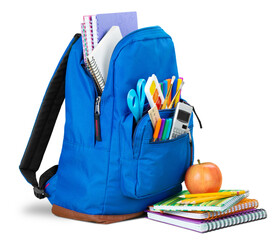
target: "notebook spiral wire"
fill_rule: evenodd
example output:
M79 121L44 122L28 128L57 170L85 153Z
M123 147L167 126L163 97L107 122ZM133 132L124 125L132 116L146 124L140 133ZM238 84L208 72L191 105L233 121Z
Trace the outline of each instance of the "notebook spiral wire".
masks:
M105 85L103 76L102 76L101 72L100 72L94 57L92 56L91 60L87 59L88 63L88 66L89 70L93 77L97 86L102 93L104 89L104 87Z

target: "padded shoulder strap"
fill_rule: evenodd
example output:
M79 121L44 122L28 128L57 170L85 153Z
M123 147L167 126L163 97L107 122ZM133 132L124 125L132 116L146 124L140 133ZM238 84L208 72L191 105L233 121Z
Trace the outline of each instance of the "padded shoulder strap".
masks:
M67 63L70 51L73 45L77 40L80 36L80 34L76 34L69 44L62 57L51 80L47 89L40 108L29 140L24 154L19 167L21 172L27 181L34 187L34 191L35 195L39 198L44 198L46 195L43 189L43 185L41 185L47 181L45 177L46 175L48 179L55 174L57 170L57 166L55 166L46 171L47 174L42 174L43 178L39 185L36 177L36 173L40 166L49 141L57 118L61 107L65 97L65 79Z

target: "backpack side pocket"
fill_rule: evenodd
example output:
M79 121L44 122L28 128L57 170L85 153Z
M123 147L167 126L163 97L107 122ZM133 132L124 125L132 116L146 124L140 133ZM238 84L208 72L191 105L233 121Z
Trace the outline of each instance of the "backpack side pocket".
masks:
M121 164L121 187L123 194L131 198L140 199L149 197L168 191L181 185L184 180L185 173L190 165L191 159L191 154L190 139L188 133L180 136L174 139L156 142L152 142L153 129L148 115L146 115L137 126L132 139L128 132L128 146L122 147ZM174 111L170 110L165 110L159 113L162 118L172 117ZM132 114L128 114L125 124L129 124L129 129L131 132L133 119ZM132 154L126 149L130 147L129 142L132 142ZM188 126L192 134L193 125Z

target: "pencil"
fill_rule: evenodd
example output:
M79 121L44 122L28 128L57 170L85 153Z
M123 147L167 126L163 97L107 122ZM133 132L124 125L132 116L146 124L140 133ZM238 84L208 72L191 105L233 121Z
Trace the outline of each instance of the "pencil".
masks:
M181 204L197 204L199 203L211 201L230 197L232 196L228 195L230 196L222 195L220 196L214 196L199 198L193 198L179 201L178 203Z
M172 89L175 78L175 76L173 76L171 80L171 83L169 87L168 86L168 90L164 101L162 105L161 109L166 109L167 104L168 100L169 97Z
M176 107L176 106L180 99L181 94L181 90L180 90L177 95L175 101L174 107ZM177 82L177 91L180 87L182 82L183 82L183 78L179 78Z
M228 195L233 196L243 194L246 192L243 190L239 191L217 192L209 193L193 194L188 194L178 196L181 198L189 198L202 197L217 196Z
M171 109L175 100L178 95L178 94L181 90L184 84L184 82L183 80L179 88L171 102L168 108L169 109Z

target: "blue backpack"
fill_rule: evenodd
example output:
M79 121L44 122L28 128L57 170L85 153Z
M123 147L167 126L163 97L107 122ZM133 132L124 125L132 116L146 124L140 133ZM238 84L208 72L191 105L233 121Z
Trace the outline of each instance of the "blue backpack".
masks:
M154 73L159 80L164 80L178 75L174 46L171 37L162 30L159 26L140 29L129 34L120 41L113 52L105 88L102 95L99 94L91 76L86 70L83 63L82 42L80 34L76 34L65 51L56 69L47 89L26 149L20 165L21 172L27 181L33 186L35 196L39 198L47 197L52 205L52 212L59 216L81 220L105 223L115 222L139 216L149 206L181 191L185 173L189 166L193 164L193 121L191 116L189 127L191 131L192 142L187 134L167 141L151 142L153 130L149 116L146 112L141 120L136 124L127 104L127 94L130 89L135 88L138 80L142 78L146 79ZM65 98L66 119L63 144L58 166L54 166L42 174L38 183L36 176L62 104ZM165 118L173 117L174 109L160 110L160 117Z

